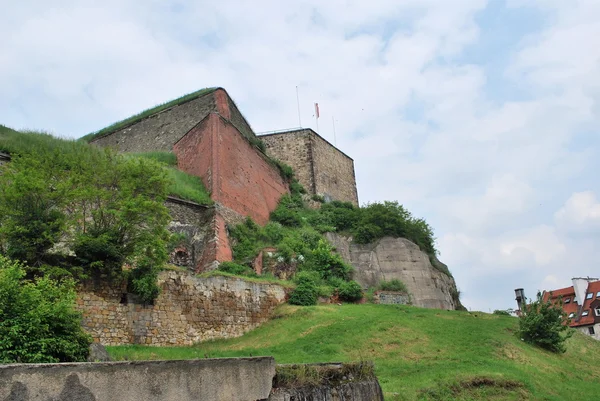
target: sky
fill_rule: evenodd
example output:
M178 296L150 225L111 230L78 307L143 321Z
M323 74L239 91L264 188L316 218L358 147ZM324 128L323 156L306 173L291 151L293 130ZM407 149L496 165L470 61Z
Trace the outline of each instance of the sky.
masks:
M522 287L530 299L538 291L570 286L572 277L600 275L600 180L600 0L356 0L256 1L90 0L21 1L3 4L0 22L0 123L18 129L38 129L74 139L150 107L204 87L224 86L257 133L301 126L316 129L314 102L320 103L319 133L354 159L360 203L397 199L416 216L425 218L434 228L441 260L451 268L466 308L485 312L516 307L514 289Z

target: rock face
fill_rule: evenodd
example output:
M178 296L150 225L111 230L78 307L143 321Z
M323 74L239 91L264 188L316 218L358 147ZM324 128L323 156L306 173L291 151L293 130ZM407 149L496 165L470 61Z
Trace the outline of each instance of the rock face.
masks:
M364 287L376 287L380 282L395 279L401 280L407 287L411 297L412 304L416 306L452 310L461 306L457 299L458 295L454 279L441 271L446 266L434 259L439 268L433 266L428 255L421 251L417 245L406 239L400 238L385 237L371 244L356 244L349 239L334 233L327 233L326 237L346 262L352 265L355 269L354 279Z

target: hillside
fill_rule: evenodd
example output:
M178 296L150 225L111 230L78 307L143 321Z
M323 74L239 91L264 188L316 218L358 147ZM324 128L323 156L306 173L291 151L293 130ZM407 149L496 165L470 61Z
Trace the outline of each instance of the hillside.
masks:
M237 339L213 341L190 347L155 347L133 346L109 347L109 353L118 360L173 359L273 355L279 363L373 360L376 366L376 372L388 400L594 400L600 377L597 367L600 363L600 342L577 334L569 340L567 353L560 355L552 354L524 343L514 335L519 324L516 318L473 312L432 310L406 306L365 305L328 305L312 307L280 307L274 319L255 330Z

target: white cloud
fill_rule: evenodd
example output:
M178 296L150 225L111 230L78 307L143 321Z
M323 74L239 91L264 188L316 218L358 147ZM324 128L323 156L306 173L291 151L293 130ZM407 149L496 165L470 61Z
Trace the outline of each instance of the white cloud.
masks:
M385 0L368 3L350 0L281 2L272 0L175 3L153 0L142 6L131 0L41 2L30 0L7 5L0 16L1 60L0 67L0 122L11 126L42 128L77 137L148 107L202 87L225 86L257 132L298 126L295 86L299 85L303 126L315 126L312 105L315 100L321 105L320 133L333 142L331 118L335 116L338 147L354 158L361 201L396 199L435 226L443 261L448 263L471 306L477 308L507 299L512 304L512 286L530 286L532 290L570 278L565 266L586 275L594 266L595 247L588 235L599 203L593 194L600 192L594 173L600 166L595 155L600 151L600 50L594 39L600 36L600 3L593 1L508 1L510 7L534 9L543 21L542 28L504 49L509 66L495 78L486 65L474 62L468 52L484 38L487 1ZM507 86L505 97L496 97L490 88Z

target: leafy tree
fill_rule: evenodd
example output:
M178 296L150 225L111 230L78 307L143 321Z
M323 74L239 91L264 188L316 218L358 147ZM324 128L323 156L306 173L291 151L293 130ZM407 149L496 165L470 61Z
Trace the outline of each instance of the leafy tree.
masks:
M33 281L25 280L25 270L22 264L0 255L0 362L5 363L17 362L28 363L86 361L92 339L82 329L79 315L74 309L75 293L73 280L67 280L60 282L44 277Z
M25 262L39 275L48 270L47 266L54 266L61 255L73 267L81 267L84 275L96 277L123 278L122 267L126 264L137 270L129 276L139 282L132 289L143 289L143 299L158 292L158 287L148 288L151 282L168 257L167 248L170 236L167 228L170 218L164 203L167 195L168 179L162 165L152 159L124 157L106 149L100 149L81 143L55 140L61 147L39 147L36 151L15 156L13 161L0 175L0 253ZM70 256L68 251L74 251L75 257Z
M553 303L550 299L544 301L540 292L538 292L536 300L528 304L523 304L519 321L519 333L522 339L527 342L556 353L564 353L566 350L565 341L572 336L573 332L568 325L569 320L562 307L562 300L557 303Z

